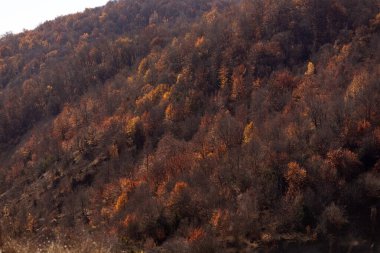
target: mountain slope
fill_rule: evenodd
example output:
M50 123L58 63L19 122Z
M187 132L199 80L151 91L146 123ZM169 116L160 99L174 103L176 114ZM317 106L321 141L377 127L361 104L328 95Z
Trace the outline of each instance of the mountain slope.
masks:
M41 241L48 237L66 237L70 241L75 233L80 239L84 232L118 239L115 251L132 248L170 252L218 252L233 248L279 245L281 241L312 241L318 238L321 242L334 237L373 240L379 220L374 212L379 205L380 189L380 112L377 105L380 100L379 35L380 24L379 1L322 0L188 1L119 0L83 13L62 17L42 25L35 30L16 35L4 35L0 41L0 201L3 207L1 219L2 229L10 237L26 237ZM345 248L346 239L336 242Z

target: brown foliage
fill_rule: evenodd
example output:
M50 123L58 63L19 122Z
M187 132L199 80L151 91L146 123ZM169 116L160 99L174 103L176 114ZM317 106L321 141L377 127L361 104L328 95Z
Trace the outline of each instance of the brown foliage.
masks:
M314 232L343 235L349 219L352 223L348 230L355 230L365 218L364 210L378 201L380 144L379 77L379 21L378 7L374 0L353 1L347 0L241 1L171 0L122 0L109 2L106 6L50 21L34 30L0 37L0 202L4 207L0 222L9 233L14 236L62 233L74 237L82 230L118 238L116 251L165 250L169 252L222 252L231 245L236 248L253 247L260 241L273 242L291 234L307 232L306 238Z

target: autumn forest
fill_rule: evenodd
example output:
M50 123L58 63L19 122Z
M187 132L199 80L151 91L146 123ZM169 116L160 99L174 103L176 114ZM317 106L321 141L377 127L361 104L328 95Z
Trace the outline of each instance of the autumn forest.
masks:
M46 22L35 29L17 34L4 34L0 39L0 246L6 252L38 252L37 248L52 242L62 246L62 252L139 252L159 253L281 252L374 252L380 251L380 0L117 0L100 7ZM15 244L28 241L29 251L23 251Z

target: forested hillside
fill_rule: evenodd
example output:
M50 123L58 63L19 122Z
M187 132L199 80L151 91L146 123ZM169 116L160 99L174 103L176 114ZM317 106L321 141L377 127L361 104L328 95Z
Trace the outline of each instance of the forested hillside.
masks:
M268 249L272 252L284 252L289 245L318 244L322 253L329 249L362 252L379 249L380 216L380 0L118 0L104 6L44 23L34 30L1 36L0 43L0 222L4 244L7 239L40 242L59 240L68 245L89 237L110 245L113 252L177 252L201 253L222 252L254 252Z

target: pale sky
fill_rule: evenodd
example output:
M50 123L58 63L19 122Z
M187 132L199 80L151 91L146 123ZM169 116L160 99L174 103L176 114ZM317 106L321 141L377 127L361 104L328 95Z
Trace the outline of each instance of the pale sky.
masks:
M0 0L0 36L8 32L18 33L25 29L30 30L35 28L44 21L51 20L59 16L83 11L87 8L98 7L106 4L109 0Z

